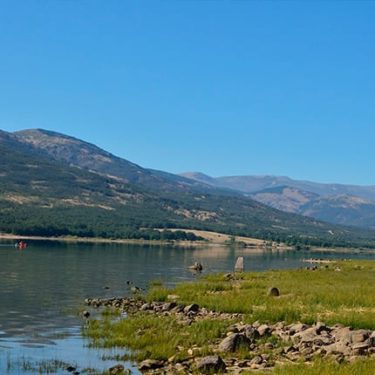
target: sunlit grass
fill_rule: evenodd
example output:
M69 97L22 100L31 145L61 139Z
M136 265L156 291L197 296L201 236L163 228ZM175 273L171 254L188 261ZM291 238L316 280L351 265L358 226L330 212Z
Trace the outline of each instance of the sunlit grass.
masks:
M180 284L175 289L155 288L150 291L149 299L165 301L169 294L179 295L178 302L186 304L195 303L210 310L232 313L244 313L249 321L275 322L279 321L294 322L299 321L309 323L323 321L328 324L340 323L357 328L364 328L375 329L375 295L372 290L375 282L375 262L365 261L348 261L335 264L330 264L328 268L323 267L317 270L286 270L246 273L242 275L242 280L223 281L223 275L210 275L197 282ZM277 287L280 291L280 297L268 297L267 290L271 287ZM342 271L334 271L337 266Z
M352 363L346 363L340 364L334 361L328 360L318 359L310 364L303 363L279 365L272 372L273 375L338 375L336 374L345 375L373 375L375 367L375 358L367 358L365 359L358 359ZM246 371L242 374L254 374L260 372L252 371Z

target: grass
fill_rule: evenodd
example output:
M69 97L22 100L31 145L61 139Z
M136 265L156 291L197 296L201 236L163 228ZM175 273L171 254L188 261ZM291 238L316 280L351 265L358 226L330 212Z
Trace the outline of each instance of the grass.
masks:
M226 328L233 322L229 321L203 320L189 326L183 324L173 317L165 316L157 316L144 313L140 313L129 318L117 321L112 321L107 319L101 320L94 320L85 329L84 333L90 337L94 346L109 347L122 347L131 348L132 351L123 358L139 361L146 359L158 359L165 360L176 355L176 360L182 360L189 357L188 350L194 346L201 348L202 354L211 354L209 346L216 338L222 336Z
M244 313L248 321L274 322L283 321L292 323L298 321L309 323L323 321L327 324L341 323L354 328L362 328L375 329L375 295L372 290L375 282L375 261L344 261L336 263L332 263L314 271L302 269L298 270L283 270L247 273L243 274L240 280L230 281L224 281L223 275L209 275L197 282L180 284L173 290L162 288L151 289L147 299L166 301L169 294L179 295L178 302L186 304L197 303L201 306L211 310L232 313ZM267 292L270 287L277 287L280 291L280 297L268 297Z
M273 323L284 321L289 323L302 322L310 324L319 321L332 325L339 323L356 328L365 328L375 330L375 295L372 288L375 283L375 261L355 261L333 262L316 270L283 270L247 273L242 274L234 280L227 280L223 274L209 275L195 282L180 284L173 289L166 288L158 282L153 284L146 298L150 301L166 301L171 294L181 305L195 303L210 310L231 313L243 313L242 320L251 323L255 321ZM190 325L184 324L174 316L155 315L140 312L127 318L114 321L105 316L100 320L91 321L85 329L85 334L91 338L94 345L108 347L124 347L132 350L123 358L138 361L149 358L166 360L171 357L178 361L191 357L191 348L198 348L198 356L213 354L213 343L218 343L224 336L227 329L236 319L205 318ZM352 364L339 364L326 360L315 360L311 366L303 363L275 367L272 373L278 375L294 375L334 374L340 371L340 375L374 374L375 358L356 361ZM270 287L277 287L282 294L278 297L269 297L267 292ZM251 358L251 352L235 353L238 358ZM268 339L276 347L283 346L281 342L272 342L272 336Z
M296 364L289 364L276 366L271 375L337 375L338 373L341 375L373 375L375 366L375 358L359 359L352 363L338 364L337 362L319 359L316 360L311 364L300 363ZM242 374L259 374L259 371L246 371Z

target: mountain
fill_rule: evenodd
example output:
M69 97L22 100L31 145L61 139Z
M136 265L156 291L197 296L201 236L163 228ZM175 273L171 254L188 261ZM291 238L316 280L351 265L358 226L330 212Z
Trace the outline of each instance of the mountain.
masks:
M162 188L167 191L170 190L190 188L197 186L202 190L211 190L210 185L206 185L180 176L164 172L143 168L127 160L118 157L94 145L66 135L41 129L33 129L16 132L14 134L15 139L21 143L32 147L42 155L67 164L108 176L117 178L126 183L133 183L147 186L150 188Z
M186 173L182 175L198 182L202 181L215 187L225 188L244 193L252 198L269 206L287 212L295 213L340 225L349 225L370 228L375 228L375 186L363 186L336 184L323 184L307 181L294 180L287 177L263 176L234 176L213 178L197 172Z
M214 187L165 172L146 169L111 154L91 144L65 135L43 130L29 130L15 133L0 132L0 223L0 231L19 234L95 236L117 238L158 238L161 234L153 228L186 228L216 231L231 234L286 241L292 243L343 245L375 245L374 232L329 224L305 217L276 210L234 191Z

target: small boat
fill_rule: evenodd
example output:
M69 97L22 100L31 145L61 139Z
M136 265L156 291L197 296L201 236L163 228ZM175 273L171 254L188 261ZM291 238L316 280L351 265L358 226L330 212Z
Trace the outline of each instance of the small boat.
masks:
M17 242L15 245L16 248L21 250L26 249L27 245L27 243L21 240L22 241Z

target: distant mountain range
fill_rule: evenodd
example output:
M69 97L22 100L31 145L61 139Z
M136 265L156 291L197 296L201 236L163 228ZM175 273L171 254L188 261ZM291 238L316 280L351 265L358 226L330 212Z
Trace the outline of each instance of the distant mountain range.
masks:
M28 235L69 235L120 238L135 238L158 239L161 234L154 228L175 228L198 229L286 242L294 244L375 246L375 231L324 223L313 218L281 211L254 200L249 194L235 189L231 186L193 179L164 172L144 168L101 149L94 145L69 136L41 129L11 133L0 131L0 232Z
M250 197L271 207L287 212L296 213L332 223L370 228L375 228L375 186L362 186L338 184L326 184L307 181L294 180L287 177L265 176L235 176L214 178L199 172L182 173L184 177L216 187L231 189L245 194Z

